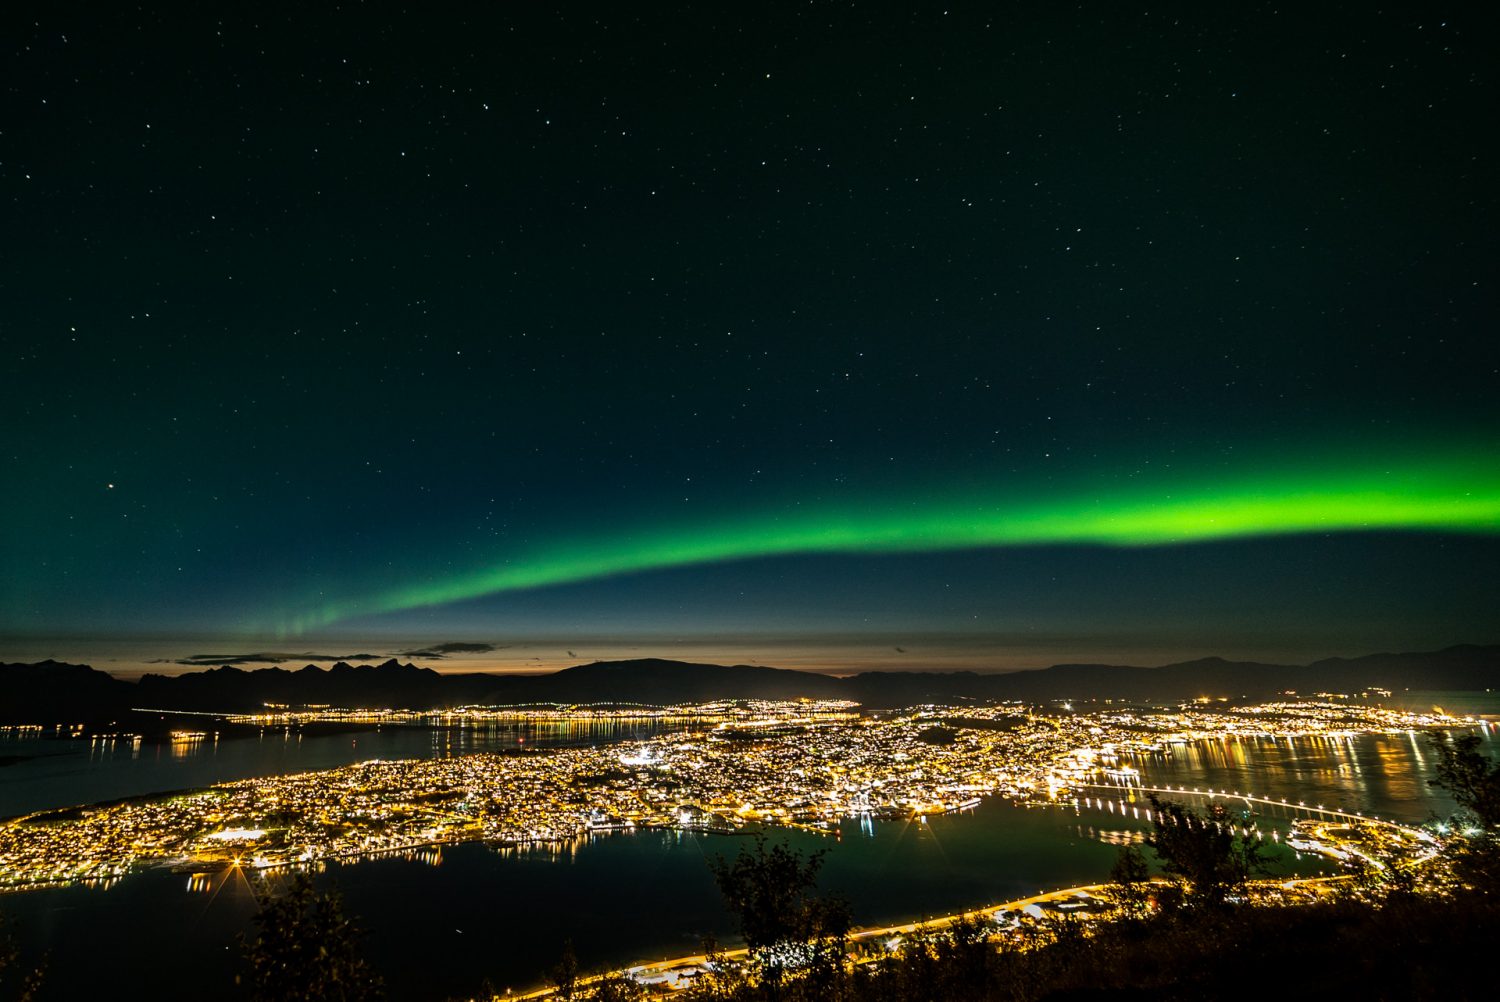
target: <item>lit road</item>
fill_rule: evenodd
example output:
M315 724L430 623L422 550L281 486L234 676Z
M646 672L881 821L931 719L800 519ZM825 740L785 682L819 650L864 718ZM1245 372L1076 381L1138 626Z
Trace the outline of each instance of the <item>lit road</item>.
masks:
M850 934L850 943L899 937L946 928L961 919L978 919L992 923L997 912L1024 912L1029 908L1060 904L1075 900L1101 897L1108 888L1106 883L1065 888L1038 893L1029 897L926 920L882 927L856 930ZM689 979L706 965L710 959L705 953L668 959L629 967L611 973L654 984L670 992L686 989L688 981L673 984L673 974L684 975ZM1260 887L1302 891L1321 896L1330 893L1336 885L1349 880L1348 876L1337 876L1254 882ZM520 995L506 994L495 999L542 999L554 997L558 992L554 987L546 987ZM721 950L719 958L723 960L741 960L748 956L748 949ZM578 981L582 988L600 979L590 978ZM1090 917L1087 912L1079 912L1080 917Z
M1080 789L1101 790L1181 796L1194 796L1210 800L1234 800L1304 812L1342 820L1387 826L1401 831L1413 837L1429 840L1431 836L1414 827L1361 813L1291 801L1287 799L1275 799L1237 791L1179 787L1154 787L1150 786L1085 783L1076 785Z
M1416 828L1380 818L1334 808L1260 796L1247 792L1180 787L1090 783L1074 785L1076 789L1235 801L1285 809L1342 821L1382 826L1425 842L1433 842L1431 835ZM850 936L851 943L887 939L943 929L964 918L992 921L998 912L1023 912L1028 908L1058 905L1069 901L1101 896L1109 885L1097 884L1058 889L1000 904L922 921L854 931ZM613 972L653 984L670 992L685 988L688 980L709 962L708 955L698 954L648 963ZM1352 878L1345 876L1256 881L1263 888L1300 892L1322 897ZM548 987L520 995L500 996L504 998L541 999L555 996L556 989ZM747 949L723 950L719 956L725 960L743 960L748 954ZM1141 809L1119 798L1114 803ZM1149 821L1149 805L1140 816ZM1090 918L1085 910L1078 915ZM1104 801L1094 801L1102 808Z

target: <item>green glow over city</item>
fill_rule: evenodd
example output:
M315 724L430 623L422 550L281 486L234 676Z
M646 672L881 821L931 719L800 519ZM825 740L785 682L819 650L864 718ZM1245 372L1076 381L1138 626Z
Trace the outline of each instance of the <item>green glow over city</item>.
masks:
M1137 479L1090 491L1074 487L976 490L970 487L922 496L891 494L825 504L808 503L786 509L645 527L551 539L526 552L510 554L487 566L410 586L390 588L321 606L282 624L282 631L293 633L352 617L444 604L494 594L705 563L801 554L913 552L1037 545L1163 546L1232 538L1311 533L1378 531L1431 531L1471 534L1500 534L1500 466L1483 449L1462 453L1374 465L1305 463L1272 475L1259 468L1253 477Z

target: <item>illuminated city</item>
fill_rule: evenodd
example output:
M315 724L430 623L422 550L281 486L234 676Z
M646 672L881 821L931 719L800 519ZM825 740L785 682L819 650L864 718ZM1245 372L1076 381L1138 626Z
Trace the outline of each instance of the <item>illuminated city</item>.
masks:
M926 707L907 713L862 717L847 703L757 701L663 708L660 716L694 724L690 729L627 745L400 761L367 761L337 769L251 780L105 806L47 811L10 820L0 828L0 881L12 888L68 882L110 882L146 865L190 870L228 866L260 870L472 841L507 845L568 842L592 832L650 828L730 830L754 823L830 832L843 817L926 818L972 807L988 796L1049 803L1073 800L1099 785L1128 787L1135 771L1120 765L1122 756L1205 739L1318 737L1341 740L1359 734L1480 725L1477 719L1326 702L1283 702L1227 710L1191 704L1171 711L1115 710L1058 713L1026 706ZM491 719L516 712L473 710L441 715L446 722ZM1309 846L1350 841L1327 826L1304 836ZM576 711L584 718L611 712L591 707ZM534 712L555 720L568 714L555 709Z
M164 4L23 4L0 34L0 213L7 238L0 300L0 1002L139 997L159 1002L997 1002L1495 998L1500 921L1500 235L1495 38L1486 4L767 3Z

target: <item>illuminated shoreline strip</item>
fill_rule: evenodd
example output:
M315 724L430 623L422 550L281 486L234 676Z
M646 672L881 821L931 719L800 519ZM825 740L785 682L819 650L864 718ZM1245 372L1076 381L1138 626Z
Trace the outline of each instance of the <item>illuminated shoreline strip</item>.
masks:
M867 505L815 504L750 516L569 539L471 571L320 604L283 622L279 632L295 634L344 619L456 602L486 595L594 580L618 575L762 557L811 554L919 552L1038 545L1162 546L1217 540L1324 532L1421 531L1500 535L1500 458L1472 454L1457 461L1432 460L1380 469L1269 475L1248 481L1181 486L1139 484L1051 500L1038 500L1039 491L951 491L937 497L872 498Z

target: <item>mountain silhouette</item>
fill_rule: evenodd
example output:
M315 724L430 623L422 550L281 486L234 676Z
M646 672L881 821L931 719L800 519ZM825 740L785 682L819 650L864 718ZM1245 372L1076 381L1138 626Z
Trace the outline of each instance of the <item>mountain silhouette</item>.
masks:
M392 659L378 665L247 669L225 666L177 675L149 674L131 683L90 667L53 661L0 665L0 723L68 723L116 719L134 709L228 713L254 712L269 704L424 710L471 705L630 703L661 705L722 699L848 698L871 708L1000 699L1119 699L1135 701L1173 701L1204 696L1262 700L1290 690L1304 696L1326 691L1349 693L1367 689L1474 690L1500 685L1500 646L1462 645L1435 651L1324 659L1305 666L1232 661L1211 657L1157 667L1075 663L1008 673L892 671L869 671L846 677L753 665L726 665L647 659L587 663L543 675L447 674Z

